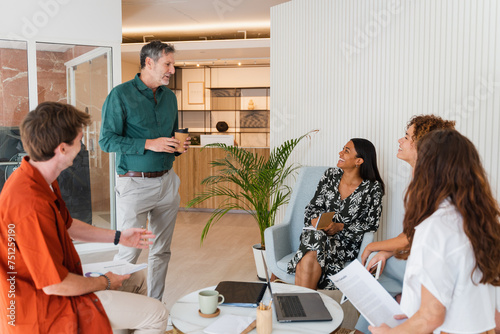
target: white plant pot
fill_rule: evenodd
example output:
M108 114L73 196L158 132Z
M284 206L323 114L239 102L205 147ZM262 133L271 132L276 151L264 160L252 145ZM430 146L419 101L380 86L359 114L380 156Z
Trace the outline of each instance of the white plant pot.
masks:
M254 258L256 266L258 279L262 281L266 281L266 277L265 268L262 256L265 258L266 254L265 255L265 250L261 249L261 244L256 244L252 246L253 250Z

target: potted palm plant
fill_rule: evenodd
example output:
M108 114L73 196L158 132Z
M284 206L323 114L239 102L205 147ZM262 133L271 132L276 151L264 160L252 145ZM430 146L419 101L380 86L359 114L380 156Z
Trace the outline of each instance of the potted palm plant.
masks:
M188 208L214 197L224 198L211 215L203 230L201 237L201 243L207 237L210 227L218 221L231 210L242 210L252 215L260 229L261 243L253 246L255 248L265 249L264 232L266 228L274 225L278 209L283 205L288 203L292 189L284 183L287 177L294 174L299 165L295 164L287 165L288 158L299 142L319 130L313 130L297 138L286 141L278 147L272 149L269 158L261 157L243 148L218 143L205 146L206 147L216 147L225 151L227 157L210 162L211 166L217 168L215 174L204 179L201 183L206 186L206 190L198 194L187 204ZM237 185L240 190L236 191L227 187L228 182ZM259 275L258 267L258 275L261 279L266 275Z

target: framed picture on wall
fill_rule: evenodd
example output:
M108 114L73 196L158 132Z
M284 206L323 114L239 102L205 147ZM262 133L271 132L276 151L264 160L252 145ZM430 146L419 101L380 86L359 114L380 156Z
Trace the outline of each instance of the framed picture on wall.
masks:
M204 82L188 82L188 104L204 104Z

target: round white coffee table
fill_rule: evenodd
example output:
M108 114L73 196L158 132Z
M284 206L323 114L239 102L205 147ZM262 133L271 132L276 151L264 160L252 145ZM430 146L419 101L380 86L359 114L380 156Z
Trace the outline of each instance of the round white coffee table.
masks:
M198 311L199 307L198 296L199 291L204 290L214 290L216 286L212 286L191 293L179 299L173 306L170 312L171 321L174 327L185 334L203 334L204 327L205 328L224 314L230 314L242 316L256 317L256 308L249 308L229 306L219 306L221 312L219 316L214 318L204 318L198 315ZM343 311L340 305L333 299L321 293L319 293L332 317L332 321L295 322L291 323L279 323L276 319L276 315L273 304L273 334L316 333L323 333L328 334L334 331L339 327L343 320ZM276 283L271 283L273 292L275 293L312 292L313 290L293 285ZM271 299L268 288L263 298L263 303L268 304ZM255 329L249 333L257 333Z

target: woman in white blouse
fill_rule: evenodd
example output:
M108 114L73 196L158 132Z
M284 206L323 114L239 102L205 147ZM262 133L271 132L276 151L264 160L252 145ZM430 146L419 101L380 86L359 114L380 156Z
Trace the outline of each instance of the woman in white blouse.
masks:
M438 130L427 134L418 144L418 156L413 179L408 188L405 198L404 234L408 236L409 245L397 252L397 257L408 258L402 293L401 308L409 319L397 327L392 329L385 325L369 328L373 334L388 333L494 333L495 323L495 310L500 308L500 215L498 204L493 196L477 151L469 140L454 130Z

